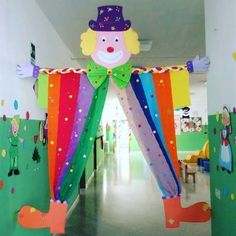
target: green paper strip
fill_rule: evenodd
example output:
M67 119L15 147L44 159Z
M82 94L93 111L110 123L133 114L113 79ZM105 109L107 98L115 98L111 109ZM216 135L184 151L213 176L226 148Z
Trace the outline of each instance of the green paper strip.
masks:
M75 151L74 156L67 174L64 178L60 187L60 200L63 201L68 200L73 193L78 187L78 184L82 175L84 169L88 160L95 138L100 121L105 101L109 84L109 80L105 80L103 84L99 88L95 90L92 103L89 112L81 137L80 141Z
M48 75L46 74L39 74L38 81L38 96L37 101L38 99L38 104L39 108L47 108L48 106Z

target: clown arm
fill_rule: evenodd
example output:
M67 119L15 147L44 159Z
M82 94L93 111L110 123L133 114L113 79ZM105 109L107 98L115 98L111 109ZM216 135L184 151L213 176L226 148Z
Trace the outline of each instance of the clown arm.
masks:
M16 72L19 78L23 79L24 78L32 77L34 78L38 78L39 74L40 67L38 66L37 66L30 64L18 64L16 70Z
M22 79L32 77L38 79L39 75L42 74L54 74L58 73L65 74L73 72L76 73L80 73L85 72L85 70L80 68L40 68L40 67L36 65L26 64L18 64L16 70L16 72L19 78Z
M191 60L190 60L186 62L187 68L190 74L191 73L203 73L207 72L210 64L210 61L208 57L206 56L199 58L201 57L197 56L196 57Z
M43 73L50 74L58 71L62 71L64 73L68 73L72 71L79 71L84 72L85 70L78 68L67 68L57 69L47 68L43 69L36 65L26 64L21 64L17 65L16 71L19 78L23 78L32 77L37 79L39 75L39 73ZM201 57L197 56L194 58L186 62L187 69L189 73L202 73L207 72L208 68L209 68L210 62L209 58L206 56L199 58Z

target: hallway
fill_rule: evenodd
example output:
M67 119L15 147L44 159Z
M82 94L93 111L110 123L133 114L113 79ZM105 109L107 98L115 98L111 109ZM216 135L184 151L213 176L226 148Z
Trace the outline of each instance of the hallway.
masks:
M66 232L67 236L154 236L164 235L169 236L186 236L191 234L191 236L210 236L210 222L199 224L190 224L182 223L180 228L176 229L166 229L163 214L163 207L160 192L140 152L133 152L129 155L107 155L104 161L86 190L81 192L79 203L73 212L67 223ZM198 172L197 177L196 184L193 184L191 178L188 184L182 184L183 187L182 194L183 205L187 206L196 201L205 201L209 202L209 175Z

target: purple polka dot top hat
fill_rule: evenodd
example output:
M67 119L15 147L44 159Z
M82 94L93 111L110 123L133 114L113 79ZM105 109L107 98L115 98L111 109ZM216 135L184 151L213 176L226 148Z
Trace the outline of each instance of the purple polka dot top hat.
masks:
M106 6L102 6L98 7L98 14L97 19L96 21L92 20L89 21L89 26L92 30L97 31L125 31L129 29L131 25L131 21L129 20L125 20L123 16L122 10L122 6L108 5Z

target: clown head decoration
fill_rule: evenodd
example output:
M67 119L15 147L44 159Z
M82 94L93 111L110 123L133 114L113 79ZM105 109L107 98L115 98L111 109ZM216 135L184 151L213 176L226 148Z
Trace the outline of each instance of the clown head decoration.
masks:
M82 51L84 55L91 56L94 62L103 67L112 69L123 64L127 63L132 54L139 54L139 45L138 37L137 33L132 30L130 21L123 18L122 10L122 6L110 6L104 6L98 7L98 16L96 21L92 20L89 21L89 28L86 32L81 35L81 45Z
M18 134L20 122L19 116L18 115L14 117L11 122L11 129L12 135L16 137Z

